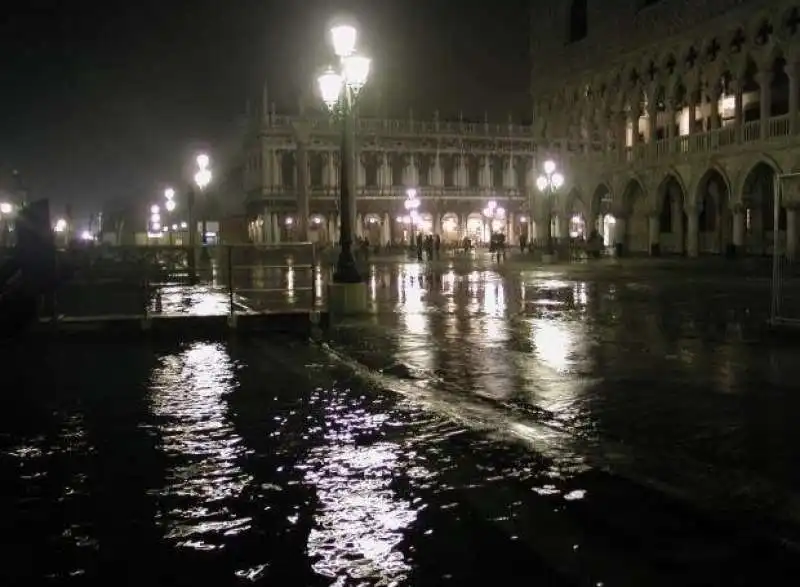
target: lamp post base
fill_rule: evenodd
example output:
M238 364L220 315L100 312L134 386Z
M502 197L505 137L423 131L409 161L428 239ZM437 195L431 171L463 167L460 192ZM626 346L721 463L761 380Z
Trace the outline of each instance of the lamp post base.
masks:
M362 283L363 280L357 268L352 252L349 248L344 248L339 255L333 277L333 283L346 284Z
M338 318L366 314L368 305L367 302L367 284L362 282L350 283L333 282L328 285L327 290L328 309L331 320L335 322Z

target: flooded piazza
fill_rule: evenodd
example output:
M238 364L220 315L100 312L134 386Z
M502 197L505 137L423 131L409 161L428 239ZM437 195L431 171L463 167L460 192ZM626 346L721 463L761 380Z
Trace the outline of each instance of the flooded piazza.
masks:
M6 563L0 571L0 585L82 585L102 579L124 584L179 585L467 585L492 581L552 585L734 585L786 584L800 572L797 502L798 411L796 348L770 340L762 331L769 304L769 281L727 271L568 270L458 259L436 263L376 262L369 268L372 314L341 325L314 344L281 340L196 341L153 346L122 342L4 347L0 445ZM199 295L195 308L215 304Z

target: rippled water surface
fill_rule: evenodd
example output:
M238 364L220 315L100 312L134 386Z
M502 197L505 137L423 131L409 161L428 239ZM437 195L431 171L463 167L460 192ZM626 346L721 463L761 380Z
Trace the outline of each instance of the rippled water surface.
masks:
M376 316L336 330L327 349L285 341L189 342L153 348L116 343L3 348L4 381L0 419L0 464L5 563L0 569L0 585L115 583L137 585L414 585L512 583L546 585L760 585L799 575L798 557L793 549L797 445L794 351L764 340L759 328L765 287L703 278L689 284L661 278L595 278L462 264L435 268L402 264L375 267L370 283Z

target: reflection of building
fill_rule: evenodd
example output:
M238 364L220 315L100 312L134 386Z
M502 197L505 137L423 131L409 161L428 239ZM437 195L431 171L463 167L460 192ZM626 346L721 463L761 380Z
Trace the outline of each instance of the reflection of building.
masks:
M590 228L608 226L607 217L615 219L610 237L633 251L646 251L657 243L661 250L693 255L723 251L731 245L751 253L765 253L772 245L774 176L796 170L800 153L798 110L800 50L800 13L796 3L779 0L710 0L702 3L679 0L572 0L565 2L533 1L532 38L532 88L534 107L534 137L563 167L567 182L556 210L564 222L578 215ZM779 209L780 238L786 240L790 255L797 249L797 219L794 207Z
M440 234L445 242L482 231L486 221L481 212L491 199L507 211L501 230L511 238L528 228L528 207L538 169L530 128L511 124L402 120L360 119L358 132L357 191L358 195L356 233L376 242L402 241L414 229ZM304 147L308 154L306 169L298 176L295 119L265 113L260 123L254 123L246 140L245 182L250 238L257 242L277 242L296 238L299 184L305 180L309 195L309 227L312 240L327 242L336 241L338 229L339 136L336 126L326 118L306 118L304 123L309 129L309 138ZM408 188L417 189L420 205L413 225L404 204Z

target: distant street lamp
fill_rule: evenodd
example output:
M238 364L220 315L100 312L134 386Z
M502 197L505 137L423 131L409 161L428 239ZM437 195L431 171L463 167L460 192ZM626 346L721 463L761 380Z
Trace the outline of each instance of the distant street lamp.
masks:
M421 203L417 196L417 190L414 188L408 188L406 192L406 199L404 203L404 207L408 213L411 225L411 247L415 246L417 237L417 231L418 209Z
M340 182L341 245L333 282L342 283L358 283L362 281L356 266L352 250L353 236L353 217L356 207L354 191L350 189L350 175L354 170L355 159L354 140L354 124L356 100L360 91L366 83L369 76L371 60L366 57L355 55L355 48L358 34L354 27L347 25L333 27L330 32L334 51L339 59L339 70L329 67L318 79L319 89L324 102L335 116L340 117L342 122Z
M488 219L490 230L489 241L491 241L491 237L494 232L494 224L496 220L501 220L505 219L505 209L502 207L498 207L497 202L493 200L488 202L486 207L483 211L483 215Z
M539 191L546 195L547 207L547 221L546 226L547 244L547 248L549 255L553 253L552 220L553 205L552 200L554 195L563 185L565 180L563 175L557 171L556 163L551 160L544 161L544 173L537 178L536 185Z
M212 173L209 168L210 162L210 158L205 154L201 154L196 157L196 162L198 169L194 177L195 183L200 191L201 195L204 193L205 189L210 183L212 179ZM205 211L206 206L204 201L201 226L202 234L202 243L207 245L207 221Z
M164 204L166 210L168 214L168 222L171 218L171 214L176 209L175 194L175 190L171 188L166 188L164 192L165 203ZM172 229L169 232L169 244L174 246L174 233L177 229L177 225L173 225Z
M5 215L10 215L13 211L14 208L12 204L8 202L3 202L1 203L0 204L0 214Z

